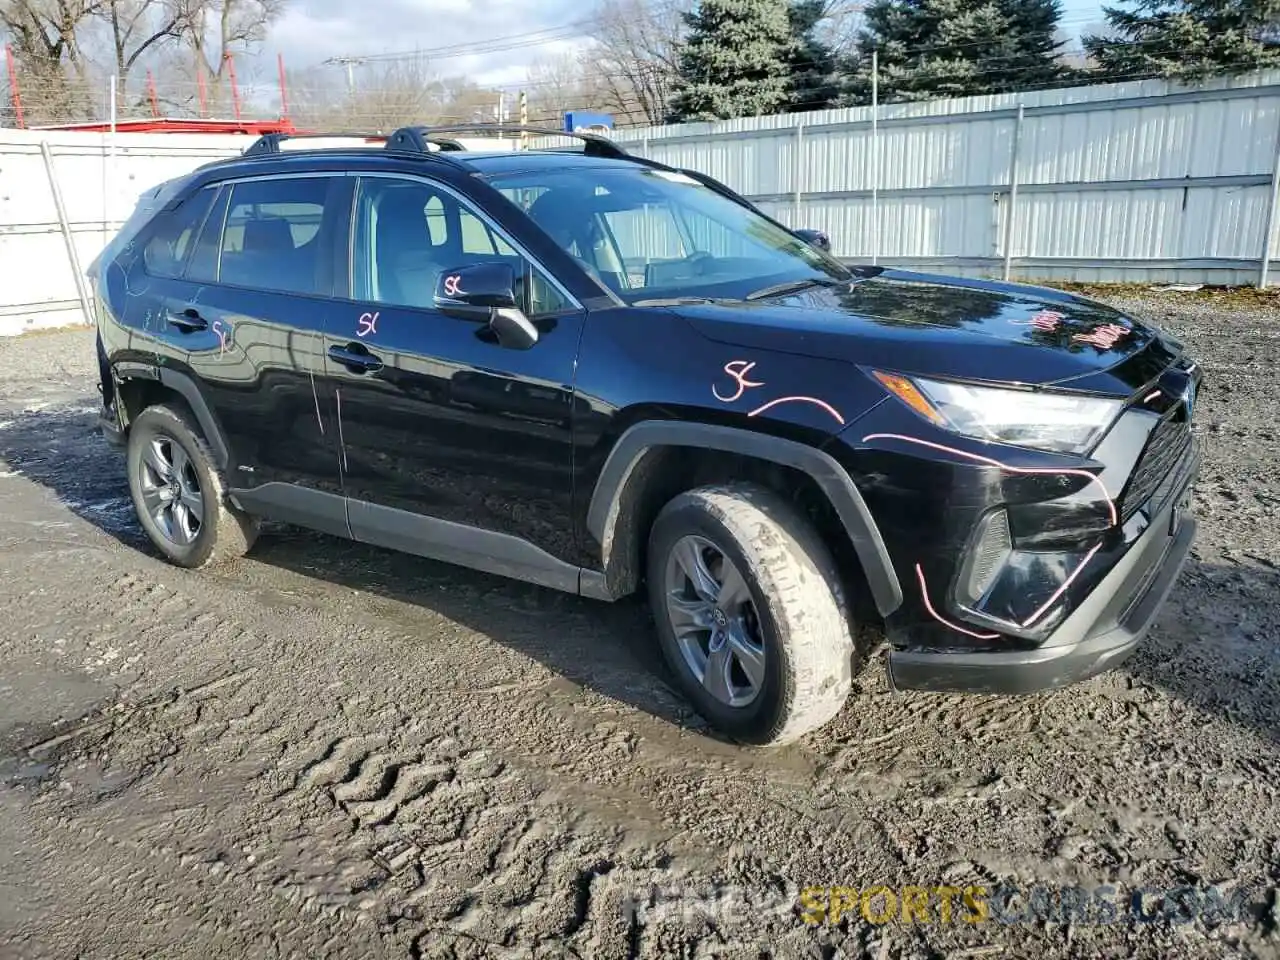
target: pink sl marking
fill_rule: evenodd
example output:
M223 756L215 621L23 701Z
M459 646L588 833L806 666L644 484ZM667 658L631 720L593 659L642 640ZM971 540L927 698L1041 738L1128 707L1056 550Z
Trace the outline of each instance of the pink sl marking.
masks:
M730 403L740 398L747 388L763 386L764 382L747 381L746 376L757 363L743 360L733 360L724 366L724 372L734 379L737 385L737 391L731 398L720 395L714 384L711 391L720 402Z
M1074 334L1072 340L1076 342L1087 343L1103 349L1109 349L1130 332L1128 328L1117 324L1105 324L1087 333Z
M923 603L927 611L932 617L945 626L956 631L978 639L998 639L1000 634L990 633L979 633L953 623L940 616L935 610L930 601L924 576L920 564L916 564L915 568L921 593Z
M1055 604L1056 602L1074 581L1103 544L1099 543L1090 550L1072 572L1045 602L1021 625L1025 628L1030 626Z
M1064 319L1065 315L1058 312L1045 310L1038 312L1027 319L1011 321L1015 325L1028 325L1043 331L1052 332L1056 330Z
M215 320L212 326L213 331L218 338L220 344L219 355L222 356L225 352L227 337L227 332L223 327L221 320Z
M748 417L754 417L774 406L789 402L805 402L817 405L833 416L838 423L842 425L846 422L841 414L829 404L817 398L806 396L787 396L770 401L748 413Z
M447 296L454 297L458 295L461 291L460 283L462 278L458 275L451 275L446 278L444 285L444 289Z
M1146 403L1158 396L1163 392L1159 389L1156 389L1143 398L1142 403Z
M1118 525L1118 512L1115 504L1105 486L1096 475L1085 470L1066 468L1026 468L1010 466L994 459L913 437L895 434L884 433L867 435L862 438L863 443L876 439L894 439L922 445L987 464L1013 473L1029 475L1053 475L1058 474L1073 475L1085 478L1099 488L1108 507L1113 527Z
M378 311L371 313L364 313L359 317L358 322L357 336L363 337L371 333L376 334L376 324L380 314Z

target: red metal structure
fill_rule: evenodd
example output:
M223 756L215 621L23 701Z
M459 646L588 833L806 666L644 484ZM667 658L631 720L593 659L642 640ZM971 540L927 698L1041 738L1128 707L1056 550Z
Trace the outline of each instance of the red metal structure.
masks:
M298 134L306 131L297 130L289 120L249 120L241 122L234 121L178 118L138 119L122 119L117 121L115 128L117 133L176 133L241 134L259 136L270 133ZM100 133L111 133L110 122L94 121L90 122L49 125L42 126L37 129Z
M10 90L17 126L25 129L25 122L18 83L15 63L11 46L7 44L5 49Z
M152 109L152 114L155 119L160 117L156 87L152 72L149 68L147 71L147 84L150 102Z

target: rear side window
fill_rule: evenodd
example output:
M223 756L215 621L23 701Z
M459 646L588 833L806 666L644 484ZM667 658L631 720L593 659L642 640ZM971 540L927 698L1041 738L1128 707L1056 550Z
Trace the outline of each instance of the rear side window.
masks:
M203 283L216 281L222 232L226 216L230 187L225 187L219 193L218 198L205 220L204 226L197 239L194 250L190 256L185 275L186 280Z
M216 193L216 188L205 188L186 200L176 209L160 215L156 220L150 237L145 246L143 256L146 271L153 276L168 278L177 278L181 276L184 263L194 244L194 239L203 224Z
M243 182L231 185L227 213L219 250L219 281L224 284L274 291L305 294L328 293L320 286L324 259L320 233L332 177L314 177Z

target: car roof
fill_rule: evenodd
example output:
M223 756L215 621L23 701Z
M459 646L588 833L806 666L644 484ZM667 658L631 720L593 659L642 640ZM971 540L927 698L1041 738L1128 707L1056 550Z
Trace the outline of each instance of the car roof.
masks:
M635 168L640 165L633 160L592 156L588 156L576 151L536 150L538 149L505 152L479 153L469 152L449 155L469 165L485 176L506 175L521 172L532 172L571 167L576 169L599 168Z
M444 151L418 154L372 146L307 149L296 149L274 154L245 154L216 160L201 167L203 171L236 169L247 165L270 162L296 168L307 168L314 164L330 169L341 166L344 159L359 160L363 166L370 161L382 161L402 168L406 163L425 162L435 165L443 163L484 176L501 176L569 167L578 169L601 168L622 169L648 165L642 160L586 155L579 151L535 149L511 151Z

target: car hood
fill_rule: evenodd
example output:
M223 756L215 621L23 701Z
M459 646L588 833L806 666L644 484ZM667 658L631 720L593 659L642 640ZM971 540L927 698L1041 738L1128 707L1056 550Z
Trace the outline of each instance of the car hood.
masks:
M864 267L849 288L815 287L758 301L685 305L678 310L705 338L742 347L842 360L908 374L1040 385L1073 381L1074 388L1127 394L1145 384L1175 357L1176 341L1104 304L1047 288Z

